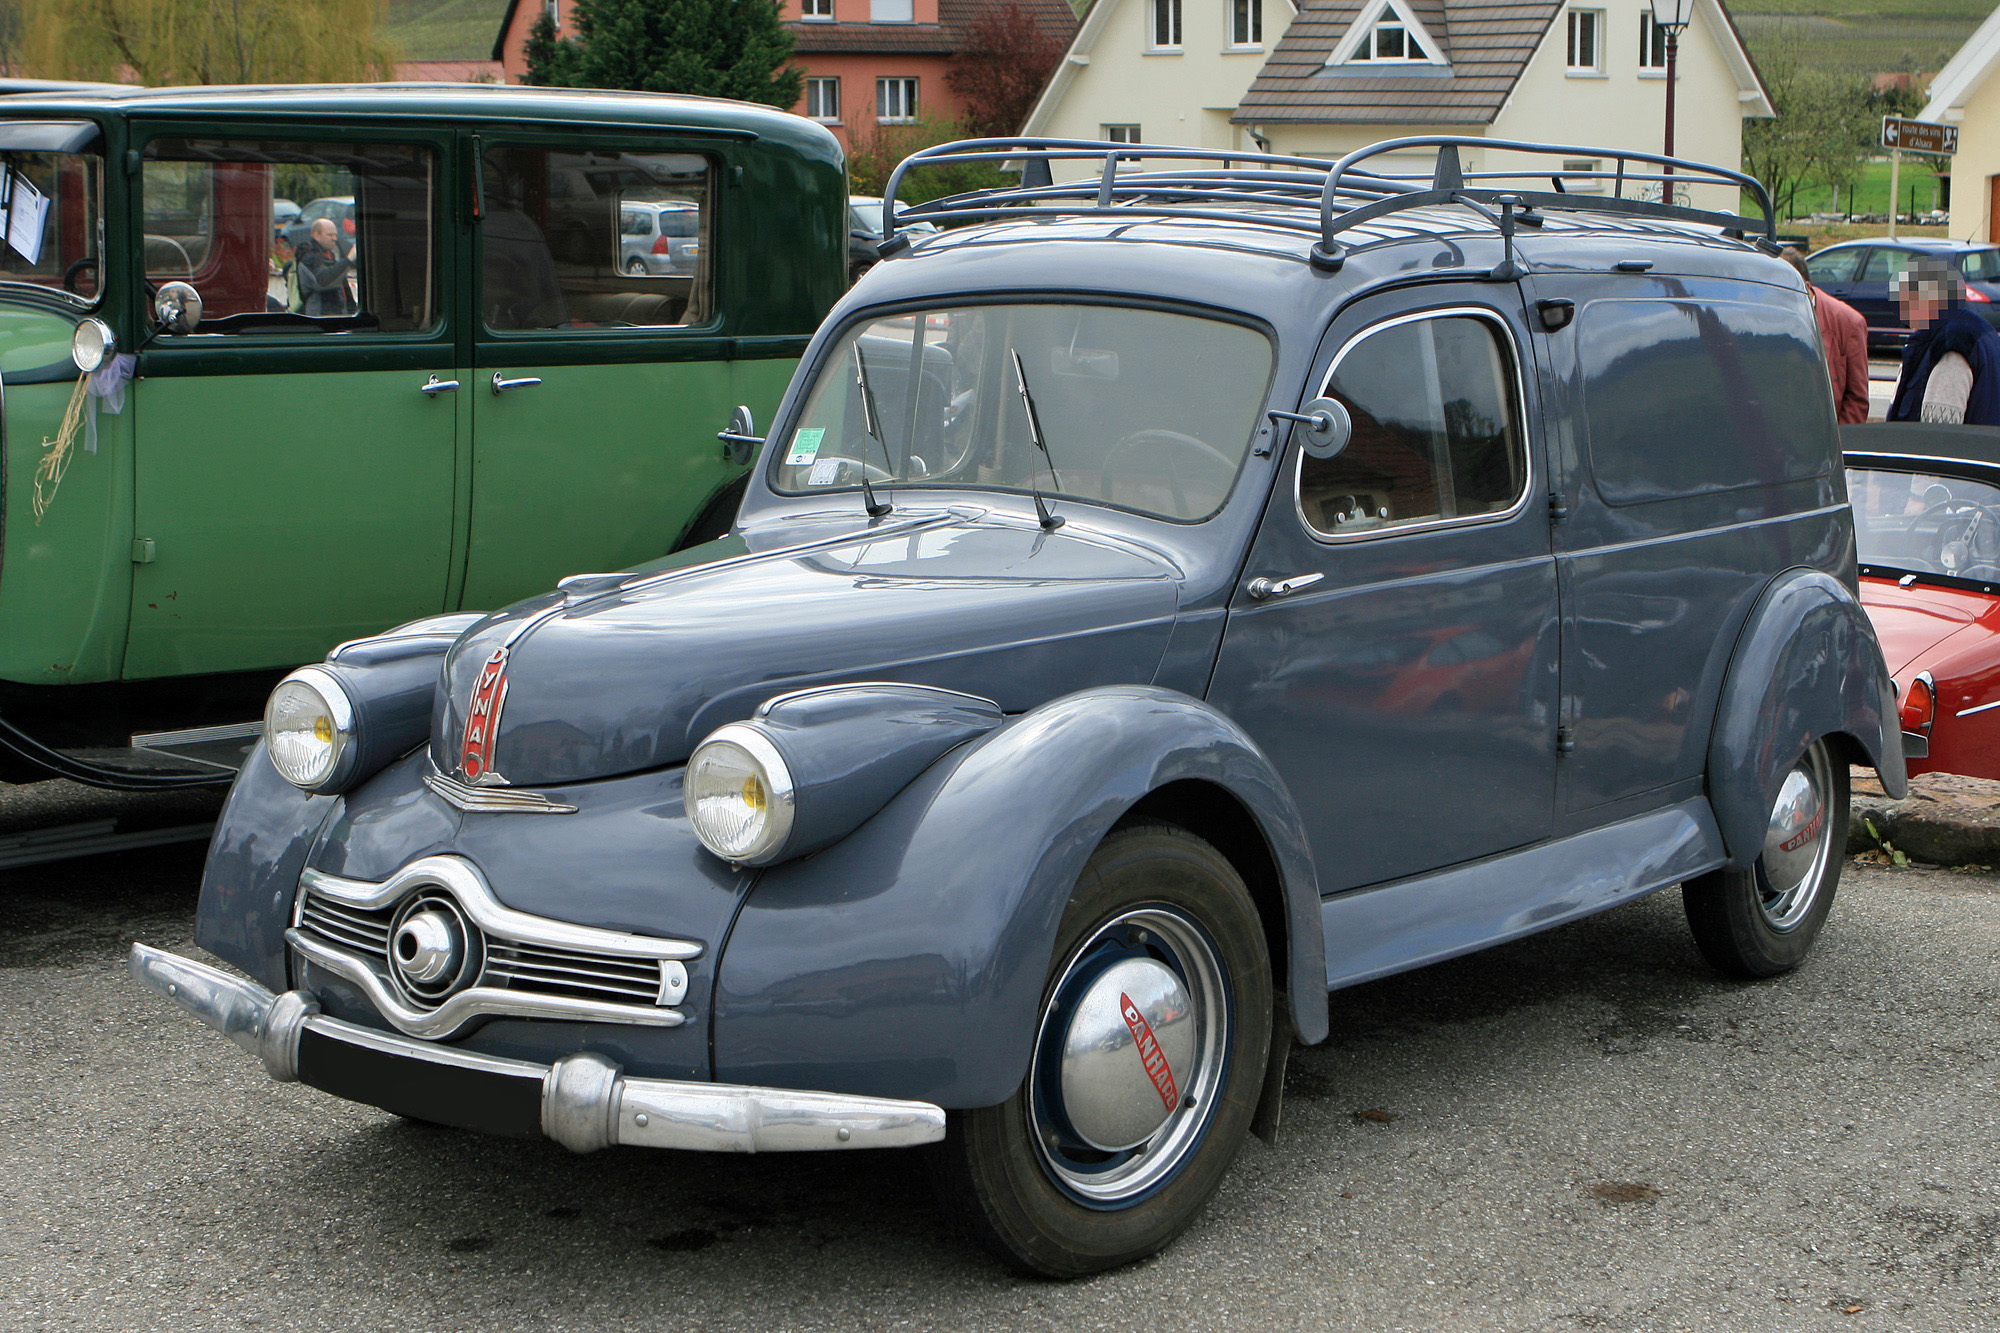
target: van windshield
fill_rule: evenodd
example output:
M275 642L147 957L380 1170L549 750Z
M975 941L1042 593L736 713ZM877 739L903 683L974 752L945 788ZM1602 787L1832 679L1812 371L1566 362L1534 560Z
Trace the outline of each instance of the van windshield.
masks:
M18 213L19 227L10 226L0 244L0 282L31 284L46 291L59 292L84 307L95 306L101 291L99 260L103 229L102 158L94 153L10 152L5 155L10 170L3 179L10 219ZM40 227L31 225L32 212L42 213Z
M847 330L823 362L796 425L774 455L773 488L790 495L859 487L864 471L873 486L977 487L1104 503L1178 521L1203 520L1217 511L1229 494L1263 410L1274 354L1267 336L1243 325L1156 310L1073 304L1018 304L936 309L865 322ZM1046 452L1037 447L1030 405Z

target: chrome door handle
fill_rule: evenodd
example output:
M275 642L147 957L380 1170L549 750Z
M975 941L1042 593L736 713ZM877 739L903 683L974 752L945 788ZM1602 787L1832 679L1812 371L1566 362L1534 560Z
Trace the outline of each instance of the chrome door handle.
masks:
M535 377L527 377L512 379L503 378L502 372L495 371L492 377L491 384L493 394L497 396L510 390L542 384L542 379Z
M434 397L440 393L455 392L460 387L459 380L442 380L435 374L431 374L426 382L419 387L419 391L429 397Z
M1251 599L1260 601L1285 596L1317 583L1324 579L1324 574L1316 572L1277 579L1261 576L1250 581L1246 590Z

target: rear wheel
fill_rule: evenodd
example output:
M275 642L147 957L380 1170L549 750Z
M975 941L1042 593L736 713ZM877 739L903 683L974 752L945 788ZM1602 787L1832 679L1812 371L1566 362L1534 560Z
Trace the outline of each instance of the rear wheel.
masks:
M1240 875L1212 846L1180 829L1147 824L1116 831L1092 854L1061 922L1027 1078L1007 1103L957 1114L937 1160L939 1184L982 1238L1014 1265L1047 1276L1075 1276L1127 1263L1160 1250L1190 1223L1217 1186L1241 1144L1261 1091L1271 1032L1272 976L1258 914Z
M1713 871L1683 885L1684 909L1697 945L1709 963L1727 975L1762 979L1794 969L1809 953L1832 905L1843 860L1849 804L1848 769L1832 757L1824 740L1815 741L1783 779L1769 816L1762 852L1752 868Z

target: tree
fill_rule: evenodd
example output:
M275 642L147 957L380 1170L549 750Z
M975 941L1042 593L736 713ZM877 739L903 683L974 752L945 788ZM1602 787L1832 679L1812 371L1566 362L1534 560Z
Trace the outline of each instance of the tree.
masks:
M545 86L570 86L578 50L577 44L560 39L555 21L545 8L531 26L524 48L525 70L523 82L530 85Z
M1808 185L1851 185L1872 150L1877 122L1868 84L1808 66L1797 38L1788 36L1772 40L1758 59L1776 114L1773 118L1746 121L1743 139L1744 171L1765 183L1780 218L1795 216L1799 192Z
M986 9L968 30L945 80L966 104L966 129L976 137L1009 136L1018 133L1028 118L1046 80L1063 56L1062 45L1019 4L1011 0L1003 7Z
M396 54L375 32L381 7L375 0L19 0L19 69L40 77L100 80L134 79L145 85L354 82L385 79L392 74Z
M874 124L869 130L856 133L847 160L851 194L881 196L897 164L917 151L968 137L971 131L964 124L929 115L912 124ZM901 203L921 203L946 195L1017 184L1019 179L1001 171L995 163L965 163L914 169L904 180L897 196Z
M794 47L791 33L782 25L777 0L577 0L573 13L578 37L546 43L541 63L530 70L549 85L689 94L739 99L790 109L800 100L805 72L786 64Z

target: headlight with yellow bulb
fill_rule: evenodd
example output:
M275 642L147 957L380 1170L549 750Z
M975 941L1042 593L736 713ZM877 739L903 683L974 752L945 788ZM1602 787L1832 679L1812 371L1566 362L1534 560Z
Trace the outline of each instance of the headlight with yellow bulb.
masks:
M770 863L782 853L792 830L796 806L793 779L779 750L759 728L738 723L721 726L697 747L689 759L684 786L685 806L697 838L709 851L731 862L758 865Z
M328 671L308 666L290 674L272 691L264 715L264 739L270 759L283 777L304 790L318 792L338 784L352 770L356 756L354 708L348 694Z

